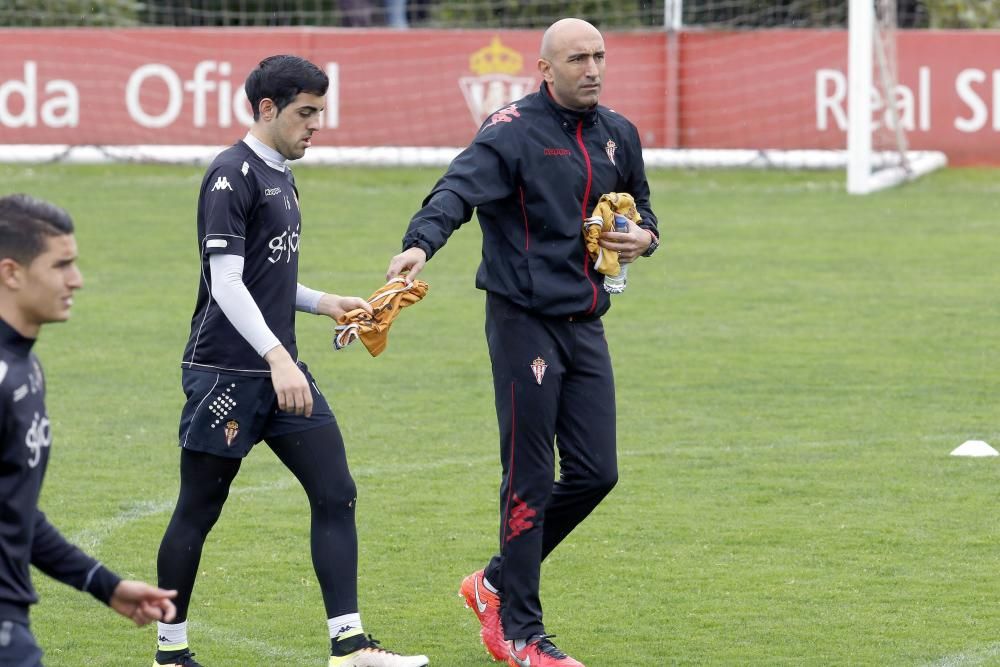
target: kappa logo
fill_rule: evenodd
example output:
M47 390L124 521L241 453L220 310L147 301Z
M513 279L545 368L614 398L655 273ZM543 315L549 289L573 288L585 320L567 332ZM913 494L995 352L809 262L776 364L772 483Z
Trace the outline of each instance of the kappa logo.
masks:
M265 196L273 196L281 193L282 191L280 187L276 187L272 188L268 188L264 190Z
M506 538L507 543L524 532L534 527L534 523L530 520L537 515L536 510L532 509L522 500L515 494L513 498L515 505L510 511L510 515L507 523L511 531Z
M227 189L231 191L233 190L226 176L219 176L216 181L211 190L212 192L217 191L225 190Z
M519 118L520 114L515 103L499 110L491 116L490 123L484 127L491 127L501 122L508 123L512 122L514 118Z

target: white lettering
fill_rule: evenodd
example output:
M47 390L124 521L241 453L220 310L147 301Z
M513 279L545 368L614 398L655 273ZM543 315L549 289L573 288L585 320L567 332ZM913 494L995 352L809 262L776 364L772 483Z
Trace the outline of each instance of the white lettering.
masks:
M1000 131L1000 70L994 70L993 73L993 120L992 127L994 131Z
M925 66L920 68L918 77L919 83L919 107L920 129L923 131L930 131L931 127L931 77L930 68Z
M983 71L976 69L966 69L959 73L955 83L956 92L963 102L968 106L972 117L957 117L954 122L955 128L962 132L971 133L981 130L985 125L989 115L986 104L973 88L973 84L985 82L986 77Z
M25 437L25 443L29 451L28 467L35 468L40 462L42 448L48 448L51 444L51 435L50 422L46 415L40 417L38 413L35 413L31 426L27 429Z
M33 61L25 61L23 80L11 79L0 85L0 123L11 128L26 127L34 127L37 123L36 113L37 103L37 64ZM23 107L20 113L15 115L9 111L9 98L14 95L21 96Z
M201 61L195 66L192 80L184 82L183 86L185 91L192 93L193 99L193 127L205 127L206 121L207 93L216 90L216 82L208 80L208 73L212 70L216 69L217 65L215 61Z
M44 102L40 110L41 121L45 125L52 128L65 127L77 127L79 123L79 94L77 88L70 82L66 80L54 80L47 83L45 87L45 93L54 95L61 92L61 97L52 97Z
M329 79L329 85L326 98L326 110L324 127L334 129L339 126L339 64L335 62L326 64L326 73Z
M289 227L285 232L271 239L269 243L269 248L273 256L268 257L268 261L273 264L277 263L284 257L286 263L289 263L293 254L297 253L299 249L299 235L298 231L291 231Z
M825 132L828 128L828 117L832 115L836 128L842 131L847 131L847 116L844 107L847 90L846 76L838 70L821 69L816 72L816 117L817 129Z
M37 62L25 60L22 78L5 81L0 87L0 125L13 128L22 127L36 127L40 118L42 125L55 128L60 127L76 127L79 123L79 94L77 89L70 81L58 79L47 82L44 87L44 93L49 97L38 108L38 73ZM20 97L20 112L16 113L11 112L12 101Z
M234 101L231 82L227 78L223 78L219 83L218 108L218 123L220 128L227 128L231 126L233 114L232 109ZM218 68L220 77L229 77L231 73L231 65L227 62L220 62Z
M147 128L163 128L175 123L181 115L189 98L191 107L191 125L196 128L203 128L209 125L208 112L210 102L214 100L217 110L216 120L219 128L229 128L234 122L248 128L254 123L253 114L242 85L236 86L230 80L232 65L226 61L204 60L195 63L190 79L185 80L172 68L163 64L146 64L136 69L129 78L126 87L126 107L131 118L140 125ZM330 79L325 117L325 127L336 128L339 124L339 67L337 63L328 63L326 71ZM166 88L166 100L162 111L156 114L144 108L141 98L147 79L161 79Z
M885 99L881 88L873 86L870 93L870 107L873 115L872 124L873 131L884 127L894 130L896 120L907 131L915 130L919 124L920 130L930 131L931 108L930 93L930 69L922 66L918 72L918 89L916 93L909 87L899 84L893 87L890 100ZM843 72L830 69L821 69L816 71L815 84L815 100L816 128L822 132L832 128L846 132L848 123L846 107L847 79Z
M180 113L183 102L183 97L181 81L175 72L168 66L160 64L147 64L136 69L129 78L126 87L126 107L131 118L143 127L156 129L168 126L174 122ZM158 77L166 84L168 93L166 109L158 115L149 115L142 107L139 99L142 87L146 79L152 77Z

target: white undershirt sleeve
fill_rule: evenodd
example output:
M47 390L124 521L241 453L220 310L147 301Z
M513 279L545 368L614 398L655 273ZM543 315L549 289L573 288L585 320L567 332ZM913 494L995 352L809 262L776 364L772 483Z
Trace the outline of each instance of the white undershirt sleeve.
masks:
M268 326L259 307L247 289L242 279L244 264L244 257L238 255L214 253L209 258L211 276L212 296L237 332L245 338L261 357L281 343Z
M325 293L320 291L315 290L305 286L297 282L296 300L295 305L297 310L316 314L319 301Z

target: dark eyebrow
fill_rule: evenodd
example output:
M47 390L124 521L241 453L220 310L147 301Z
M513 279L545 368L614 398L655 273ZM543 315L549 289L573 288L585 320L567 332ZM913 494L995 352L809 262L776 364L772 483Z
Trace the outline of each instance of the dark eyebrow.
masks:
M72 256L74 257L59 260L52 265L56 268L62 268L68 266L72 264L77 260L77 256Z

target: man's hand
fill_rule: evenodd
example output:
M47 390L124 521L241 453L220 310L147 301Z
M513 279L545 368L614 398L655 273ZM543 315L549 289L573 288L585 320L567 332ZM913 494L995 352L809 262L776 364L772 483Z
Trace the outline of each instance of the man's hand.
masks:
M363 309L371 315L373 314L373 310L371 306L365 299L358 297L344 297L333 294L324 294L321 298L317 305L317 314L323 314L337 321L341 315L359 308Z
M402 273L406 273L405 277L408 283L412 282L420 272L425 265L427 260L426 252L422 249L418 247L412 247L394 256L391 260L386 273L386 281L391 280Z
M277 396L279 409L299 415L311 416L313 405L313 399L310 388L304 374L299 368L283 346L279 345L264 354L264 359L270 365L272 383Z
M139 581L122 580L115 589L109 602L111 608L121 615L130 619L138 626L143 626L154 621L162 621L168 623L174 619L176 612L175 607L171 599L177 596L177 590L164 590Z
M605 249L619 251L619 262L623 264L632 262L646 251L651 244L653 239L652 233L640 227L630 220L628 232L614 232L608 231L602 233L598 242Z

